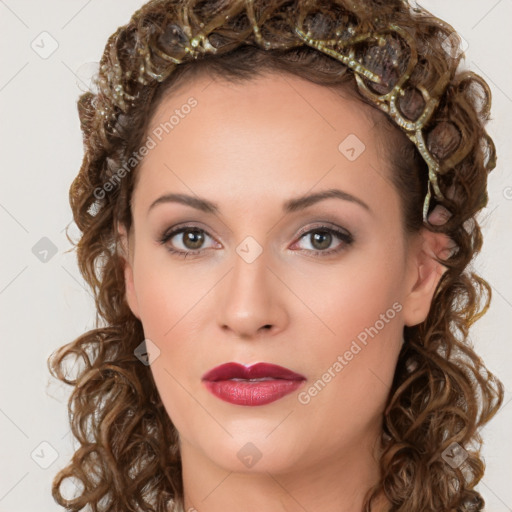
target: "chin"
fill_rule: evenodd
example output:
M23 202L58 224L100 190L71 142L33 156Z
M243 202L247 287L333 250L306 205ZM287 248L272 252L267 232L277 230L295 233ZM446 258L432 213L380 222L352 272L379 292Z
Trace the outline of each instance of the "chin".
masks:
M224 431L215 435L205 435L205 432L201 433L199 438L194 439L188 438L189 442L216 465L228 471L240 473L276 473L289 471L296 466L300 458L301 450L300 436L298 432L294 435L290 429L291 423L287 425L287 429L283 429L278 434L279 426L276 430L278 423L260 419L252 424L248 421L240 421L226 425L227 430L234 436L232 438Z
M261 435L261 439L256 437L246 436L238 442L235 440L226 441L223 446L216 446L208 447L208 454L210 458L214 463L228 471L239 473L253 474L262 473L271 473L273 474L287 472L296 466L297 455L298 455L297 445L291 446L287 446L265 439L265 435Z

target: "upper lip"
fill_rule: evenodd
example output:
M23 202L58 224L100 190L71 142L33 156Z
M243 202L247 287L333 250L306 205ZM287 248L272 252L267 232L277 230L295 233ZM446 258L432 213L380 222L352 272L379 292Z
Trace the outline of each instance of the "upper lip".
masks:
M305 377L281 366L269 363L257 363L250 366L245 366L241 364L233 362L229 362L218 366L212 369L203 375L202 380L212 381L216 381L234 379L255 379L269 377L277 379L296 380L305 380Z

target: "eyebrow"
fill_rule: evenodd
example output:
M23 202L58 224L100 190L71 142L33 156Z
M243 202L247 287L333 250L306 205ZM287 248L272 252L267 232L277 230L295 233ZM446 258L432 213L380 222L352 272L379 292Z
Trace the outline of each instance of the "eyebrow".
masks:
M335 198L352 202L361 206L366 210L371 213L370 207L363 201L354 195L338 189L329 189L324 191L295 198L288 200L283 203L283 213L291 213L305 209L325 199ZM169 203L176 203L183 204L207 213L214 214L219 213L219 208L217 204L208 200L184 194L177 194L169 193L158 198L149 206L148 213L158 204Z

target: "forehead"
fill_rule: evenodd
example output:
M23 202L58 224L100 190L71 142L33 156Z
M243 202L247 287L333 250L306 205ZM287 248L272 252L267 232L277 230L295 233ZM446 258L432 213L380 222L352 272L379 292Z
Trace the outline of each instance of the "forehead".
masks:
M250 194L254 197L286 197L303 194L314 188L344 187L349 192L365 191L369 201L378 199L379 194L390 193L389 166L374 115L368 110L376 110L352 97L298 77L270 74L248 81L234 83L207 76L199 76L163 96L149 124L147 135L153 138L155 144L138 169L138 184L151 196L167 188L206 195L206 191L231 192L231 198Z

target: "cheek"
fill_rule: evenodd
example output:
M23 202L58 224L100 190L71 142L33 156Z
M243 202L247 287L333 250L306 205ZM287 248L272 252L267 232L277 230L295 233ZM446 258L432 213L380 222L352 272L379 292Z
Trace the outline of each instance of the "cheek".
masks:
M392 246L385 247L377 243L367 250L355 252L338 265L317 270L314 279L302 277L294 284L294 291L302 298L314 315L308 315L318 326L318 332L327 340L332 340L327 344L322 343L322 347L329 347L330 352L334 349L343 349L345 345L358 336L364 342L367 330L376 324L382 339L396 339L396 333L400 338L402 329L399 312L402 308L402 299L403 263L398 250Z
M203 410L197 407L192 397L198 394L200 382L192 368L193 362L198 360L197 341L201 339L201 332L197 333L197 324L193 321L201 311L202 299L214 282L213 278L204 283L194 271L180 271L176 262L150 254L144 255L142 250L139 259L139 264L135 266L134 281L145 338L154 343L146 345L152 362L150 368L157 388L169 416L182 435L196 430L198 425L205 425L208 419ZM208 425L213 430L217 425ZM194 379L189 375L194 373Z
M379 415L391 385L402 340L403 324L401 313L402 307L401 284L403 271L398 253L393 250L384 250L378 254L361 255L350 267L350 272L341 270L334 286L333 278L315 282L323 285L323 294L319 286L309 292L308 303L323 322L318 329L320 342L315 343L314 351L304 345L300 350L307 353L313 375L300 401L312 410L324 411L335 424L341 424L351 418L363 428L365 422ZM361 414L362 403L365 413ZM360 416L357 420L354 414Z
M146 337L164 340L180 327L179 322L185 320L188 315L194 315L194 308L205 295L211 286L210 281L214 281L212 277L202 276L203 272L196 272L192 269L180 266L185 264L175 261L161 249L145 251L141 250L134 268L134 285L141 317Z

